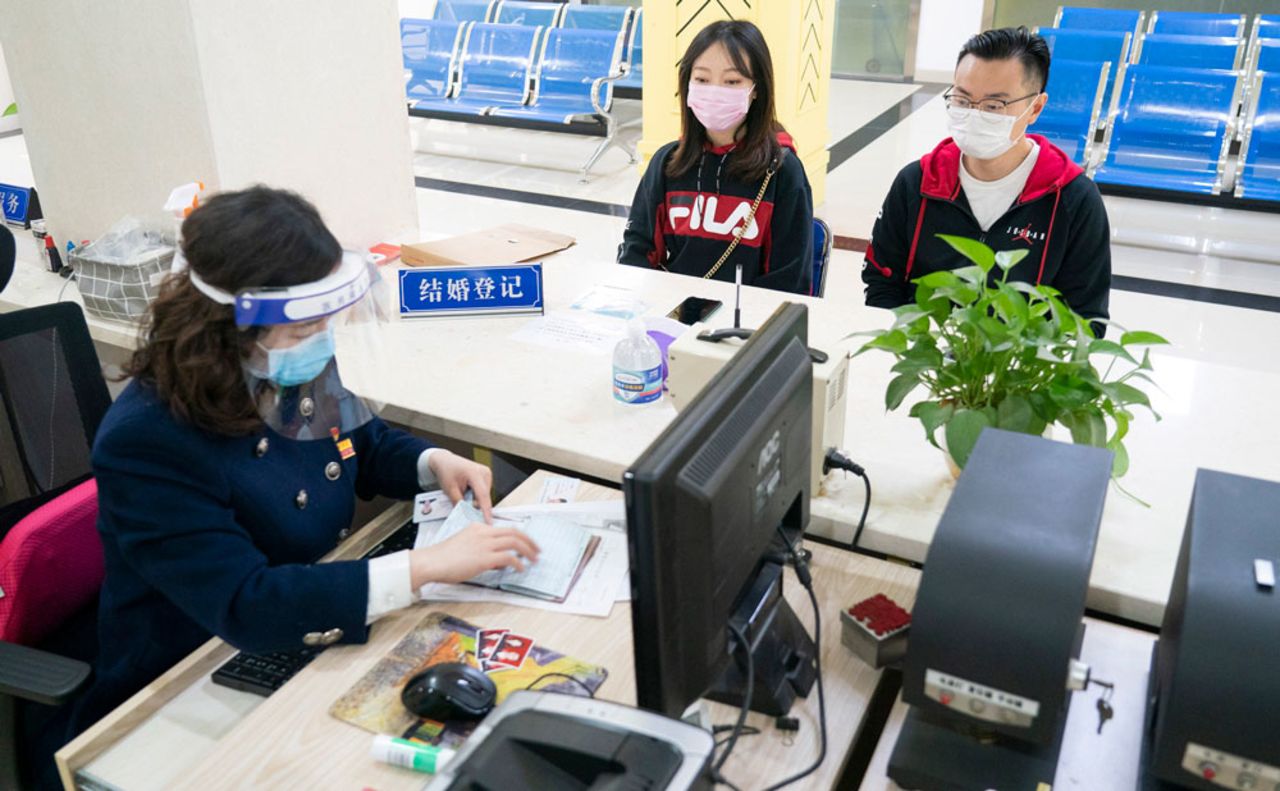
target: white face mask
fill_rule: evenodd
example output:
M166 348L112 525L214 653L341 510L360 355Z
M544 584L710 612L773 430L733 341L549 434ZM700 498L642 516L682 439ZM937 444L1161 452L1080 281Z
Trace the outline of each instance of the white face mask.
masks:
M965 155L976 159L985 160L994 159L1009 151L1016 144L1011 135L1015 124L1027 111L1017 116L987 113L977 109L948 109L948 129L956 144Z

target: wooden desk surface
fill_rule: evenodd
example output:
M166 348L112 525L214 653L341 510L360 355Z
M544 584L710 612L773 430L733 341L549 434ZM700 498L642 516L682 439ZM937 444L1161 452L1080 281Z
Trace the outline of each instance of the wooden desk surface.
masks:
M607 666L610 675L598 694L603 698L629 703L635 700L629 603L616 603L609 618L602 619L487 603L423 603L383 618L373 626L368 644L329 648L292 681L248 712L206 751L196 765L166 766L164 757L146 753L146 743L128 748L152 772L166 773L171 780L157 785L174 788L373 788L384 791L421 788L428 776L378 763L369 757L370 734L330 716L327 708L429 612L440 610L476 623L509 626L576 657ZM827 700L828 756L819 770L796 788L830 788L838 776L880 674L863 665L841 643L838 610L879 591L911 607L919 574L911 569L811 543L815 587L823 610L822 657ZM234 649L215 639L63 749L64 781L121 740L190 686L202 682ZM743 737L723 772L745 789L774 781L809 765L818 753L818 711L816 691L792 709L802 726L792 745L785 745L768 717L752 713L747 722L761 729L761 735ZM329 559L359 556L408 517L407 505L391 509L337 549ZM805 625L812 629L812 608L802 587L792 578L788 580L787 597ZM545 473L537 473L507 498L507 505L528 502L535 497ZM579 491L579 500L618 498L618 491L584 483ZM731 706L708 703L714 723L733 723L737 710Z

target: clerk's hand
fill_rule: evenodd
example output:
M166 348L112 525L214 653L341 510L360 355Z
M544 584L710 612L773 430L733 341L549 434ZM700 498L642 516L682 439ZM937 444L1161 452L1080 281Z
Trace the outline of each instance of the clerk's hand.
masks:
M480 508L487 523L492 524L492 473L489 468L448 451L441 450L431 454L428 464L443 491L455 504L461 500L468 488L474 493L476 505Z
M412 550L410 558L411 581L414 591L429 582L460 583L492 569L514 568L522 572L528 563L536 562L540 549L524 532L514 528L501 528L479 523L473 523L446 540L427 548Z

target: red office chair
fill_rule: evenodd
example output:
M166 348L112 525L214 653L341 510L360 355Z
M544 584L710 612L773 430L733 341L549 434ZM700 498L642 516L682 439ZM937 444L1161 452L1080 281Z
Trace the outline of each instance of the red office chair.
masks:
M90 475L91 442L111 401L83 313L75 303L58 303L0 315L0 591L0 773L0 788L17 788L32 780L21 773L17 756L31 752L26 740L57 715L56 707L66 702L84 685L96 650L96 600L103 573L102 547L96 531L96 486Z

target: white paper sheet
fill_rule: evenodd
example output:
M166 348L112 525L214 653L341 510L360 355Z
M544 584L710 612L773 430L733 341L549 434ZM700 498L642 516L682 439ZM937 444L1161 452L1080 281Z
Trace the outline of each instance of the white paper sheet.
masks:
M550 313L527 322L511 336L514 341L561 349L569 348L594 354L605 355L611 354L617 342L626 336L626 322L579 311Z
M560 476L550 476L544 482L538 500L540 504L546 503L565 504L574 502L581 484L579 479Z

